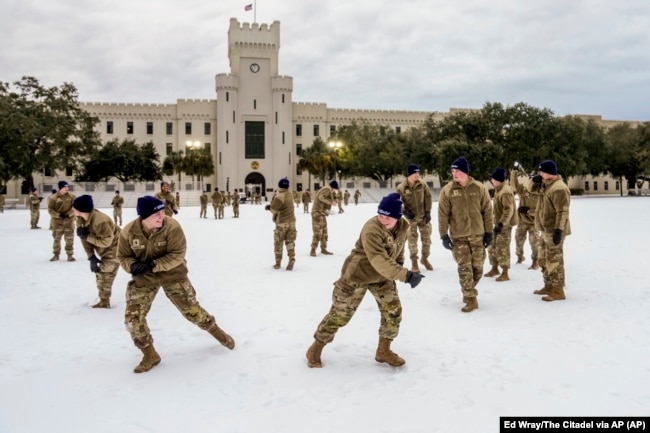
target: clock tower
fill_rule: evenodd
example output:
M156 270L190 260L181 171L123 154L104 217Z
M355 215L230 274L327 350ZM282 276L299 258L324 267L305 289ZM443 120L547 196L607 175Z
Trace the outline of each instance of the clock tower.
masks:
M217 107L217 150L216 161L217 186L224 190L227 182L231 189L252 188L266 197L276 188L278 180L286 177L290 179L292 186L295 173L295 151L292 140L292 102L293 78L278 74L278 56L280 45L280 21L274 21L271 25L252 23L239 23L235 18L231 18L228 34L230 73L216 74Z

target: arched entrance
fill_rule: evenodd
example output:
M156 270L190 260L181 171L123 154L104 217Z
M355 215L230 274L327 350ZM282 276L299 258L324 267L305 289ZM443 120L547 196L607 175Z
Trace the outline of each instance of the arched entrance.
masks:
M259 193L262 197L265 197L266 183L264 176L258 172L251 172L246 176L245 181L245 191L247 198L251 198L253 194Z

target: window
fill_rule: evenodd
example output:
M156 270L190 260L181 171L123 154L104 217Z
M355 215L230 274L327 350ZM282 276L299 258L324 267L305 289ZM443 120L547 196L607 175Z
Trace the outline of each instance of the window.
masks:
M604 190L607 191L609 190L609 183L608 181L604 181Z
M257 103L256 105L256 99L254 99L253 104L253 108L256 109L257 107L256 108Z
M226 102L230 101L229 100L229 92L226 92Z
M598 183L599 182L595 181L593 183L593 190L596 191L598 190Z
M204 149L209 155L211 152L211 143L204 143Z
M133 134L134 132L134 126L133 122L127 122L127 134Z
M191 135L192 133L192 123L190 122L185 122L185 134L187 135Z
M275 115L275 124L278 124L278 113L276 110Z
M285 94L282 94L282 102L284 105L285 101Z
M401 127L397 126L399 127L396 127L396 133L397 135L401 134Z
M301 124L297 124L296 127L296 136L302 136L302 126Z
M245 158L249 159L252 158L265 158L264 147L264 122L256 121L247 121L245 124Z
M148 135L152 135L153 133L153 122L147 122L146 125L146 134Z
M107 121L106 126L106 133L109 134L113 134L113 127L114 129L113 121Z
M313 135L316 137L320 136L319 129L319 125L315 124L317 125L313 125Z
M587 181L585 181L584 185L584 189L585 191L589 191L589 182Z
M620 188L620 182L618 181L617 180L615 185L617 192Z
M172 135L173 133L173 123L171 122L167 122L166 125L166 134L168 135Z
M211 135L211 123L207 122L205 123L204 124L204 135Z
M282 135L282 144L285 144L285 133L283 130Z
M65 172L68 177L73 175L73 168L71 167L66 167Z
M335 134L336 130L336 125L330 125L330 135L331 135Z
M166 155L170 155L172 153L173 149L173 144L171 143L166 143Z
M297 156L301 156L302 154L302 144L296 144L296 154Z
M236 114L235 110L233 110L232 115L233 124L236 123Z
M226 131L226 137L225 142L228 143L229 143L229 131Z

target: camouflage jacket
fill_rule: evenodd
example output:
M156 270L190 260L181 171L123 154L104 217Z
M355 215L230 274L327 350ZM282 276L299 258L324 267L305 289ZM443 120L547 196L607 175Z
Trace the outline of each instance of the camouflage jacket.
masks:
M311 202L311 195L309 191L304 191L302 194L302 202L303 204L307 204Z
M186 278L188 271L185 258L186 250L186 239L180 223L170 217L165 217L162 228L148 235L143 232L142 219L138 218L126 225L121 231L118 244L117 257L121 266L126 272L131 273L131 266L134 262L147 263L153 261L154 265L153 271L133 278L144 284L158 286L179 281Z
M432 195L430 189L423 180L419 179L414 185L410 185L407 180L403 181L397 188L397 192L399 193L404 204L404 211L413 215L415 221L423 221L426 212L430 212L432 207Z
M545 181L542 186L542 194L539 200L535 220L536 229L545 233L550 234L556 229L562 230L564 235L570 235L571 231L569 218L570 196L570 191L567 185L563 181L560 175L557 179Z
M443 187L440 193L438 209L438 217L439 233L441 237L448 234L452 239L457 238L482 235L493 231L493 214L491 200L486 186L470 177L465 187L454 181L450 182Z
M89 233L86 239L80 239L84 250L89 258L97 254L101 260L116 260L116 254L120 231L120 227L115 224L111 218L97 209L94 209L90 211L87 221L80 217L76 217L77 227L83 227L88 229Z
M400 219L392 230L387 230L379 221L375 215L364 224L359 237L354 247L342 266L341 278L351 282L368 284L379 283L389 280L397 280L405 282L407 277L407 269L402 266L404 259L404 252L410 224L404 219Z
M114 196L111 202L111 206L112 206L115 208L122 208L122 207L124 203L124 199L122 196L118 195Z
M215 191L211 196L211 198L213 206L218 206L222 204L224 199L223 198L222 194L218 191Z
M172 216L174 210L178 210L176 200L174 194L170 192L164 193L162 191L155 194L155 197L161 200L165 205L165 212L166 216Z
M62 222L64 219L61 218L60 214L63 213L68 215L67 220L73 221L73 217L72 204L76 196L69 192L65 194L61 194L57 192L57 193L52 195L48 200L48 211L50 215L53 220Z
M207 194L202 194L200 197L200 206L203 207L207 207L208 199L208 198Z
M519 207L523 206L528 207L528 213L519 213L519 219L522 224L534 224L535 216L537 205L540 195L540 188L536 187L532 181L528 179L527 184L519 182L519 172L516 170L511 170L510 179L511 186L516 194L519 196Z
M501 223L505 229L516 226L518 223L518 213L516 209L516 205L513 192L509 185L504 182L495 189L493 201L493 205L494 225Z
M314 203L312 209L312 217L324 216L328 216L330 212L332 204L336 202L335 195L336 194L330 186L326 186L317 191L315 196Z
M292 194L286 189L279 189L278 193L274 196L270 205L270 209L273 215L273 221L277 224L294 222L296 221L295 214L295 205Z
M40 197L32 193L33 194L30 194L28 198L30 210L33 211L38 211L40 208L40 204L42 200L42 197Z

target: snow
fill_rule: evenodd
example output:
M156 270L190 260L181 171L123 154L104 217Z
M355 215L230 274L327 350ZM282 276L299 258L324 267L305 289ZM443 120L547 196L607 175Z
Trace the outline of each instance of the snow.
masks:
M52 241L47 211L41 211L41 230L30 230L28 210L8 210L0 215L0 238L5 246L0 257L0 432L131 433L156 432L446 432L497 432L500 416L647 416L650 405L650 303L650 287L644 262L650 240L647 224L650 200L638 197L573 198L570 215L573 233L565 243L567 301L547 303L531 292L543 286L540 271L526 270L530 263L512 266L509 283L483 278L478 286L480 309L469 314L461 313L462 301L455 265L449 252L439 244L434 218L433 271L424 271L426 277L417 289L398 282L403 306L403 322L393 348L407 363L398 369L374 361L380 315L369 293L354 318L323 351L323 369L308 369L305 354L317 325L330 307L332 285L364 222L376 214L376 204L351 205L328 219L332 256L309 257L312 219L297 208L297 259L294 271L273 270L273 223L263 206L241 205L241 218L235 220L229 207L224 220L199 219L199 207L182 207L178 216L188 239L189 275L201 303L236 340L236 348L230 352L205 332L185 320L160 291L148 319L162 363L144 375L131 372L141 357L123 326L124 292L129 276L120 269L113 290L111 310L90 309L98 294L79 240L75 238L76 262L49 262ZM135 218L135 209L124 209L124 222Z

